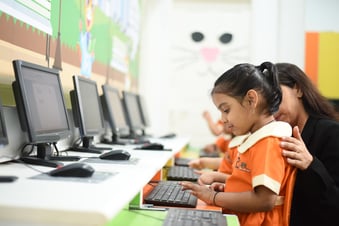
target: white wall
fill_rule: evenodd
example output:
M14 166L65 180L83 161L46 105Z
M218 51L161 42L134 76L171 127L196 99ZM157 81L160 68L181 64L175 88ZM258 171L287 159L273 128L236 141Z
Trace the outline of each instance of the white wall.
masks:
M252 63L257 64L267 60L274 62L290 62L304 68L304 62L305 32L313 29L318 30L339 30L338 16L339 1L335 0L246 0L239 1L231 0L143 0L144 11L142 16L143 22L141 29L143 32L141 39L140 86L140 93L144 93L149 107L150 117L153 125L151 129L157 133L161 133L171 130L171 117L168 103L170 102L171 98L169 94L170 63L171 59L169 55L171 51L170 40L171 31L169 30L170 24L173 19L171 17L174 3L179 3L194 4L199 3L220 4L235 3L248 4L251 11L251 23L250 31L248 35L250 40L249 51L250 56L248 61ZM192 133L200 134L198 138L200 143L208 142L211 137L206 128L197 126L196 128L192 128ZM177 103L181 106L186 104L192 111L196 110L188 103ZM194 80L192 85L187 84L188 92L194 89ZM211 13L212 7L205 11ZM178 123L184 124L187 122L183 121ZM202 119L201 121L195 123L203 123Z
M142 20L140 46L140 61L139 92L144 95L146 104L148 109L151 126L147 131L156 135L161 135L169 132L169 118L168 99L170 98L168 95L168 82L169 72L168 68L169 56L169 32L168 28L170 19L169 15L171 8L172 0L145 0L142 4L142 11L141 16Z

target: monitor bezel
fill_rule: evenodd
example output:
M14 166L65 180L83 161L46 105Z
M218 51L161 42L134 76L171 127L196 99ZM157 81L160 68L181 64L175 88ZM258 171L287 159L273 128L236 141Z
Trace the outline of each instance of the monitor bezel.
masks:
M19 120L23 131L27 132L28 136L29 142L37 144L42 143L52 143L68 137L71 135L71 129L69 121L67 109L65 104L65 100L64 96L61 82L59 72L58 70L50 68L44 66L21 60L13 60L13 65L15 77L15 81L13 83L13 91L15 92L15 96L18 113L20 115ZM63 108L63 110L67 126L67 128L62 129L58 129L54 131L48 131L38 132L34 129L34 125L32 121L32 113L28 103L28 95L23 76L24 76L22 69L24 67L40 71L47 73L56 77L58 84L58 90L59 90Z
M148 110L146 104L145 98L140 94L137 94L137 96L141 118L143 122L145 128L151 126L149 117Z
M123 90L122 92L123 98L122 98L127 120L131 131L133 132L142 131L146 128L145 127L142 121L142 118L141 113L139 107L137 94L129 91ZM131 109L129 109L127 101L129 96L135 99L136 109L138 109L138 113L140 117L140 122L138 122L138 124L135 123L131 117L132 116Z
M72 80L73 78L74 91L73 89L75 101L72 102L72 108L76 114L74 116L74 120L79 125L75 125L79 128L80 136L83 137L94 136L99 135L103 132L104 128L104 124L103 113L99 94L96 81L93 80L85 77L81 75L73 75ZM84 109L82 101L82 95L83 95L80 90L80 82L84 82L94 86L96 91L95 94L93 93L96 97L98 105L99 113L99 118L101 126L100 128L90 129L87 128L84 116Z
M111 128L112 132L112 133L116 133L118 136L123 135L128 135L130 130L130 129L126 115L124 109L120 92L118 89L107 84L103 84L105 85L102 85L102 89L103 93L101 97L103 107L104 117L108 122ZM116 106L112 106L108 94L109 92L113 93L119 98L120 102L120 107L125 120L125 124L123 127L119 127L116 122L116 119L114 115L114 110L112 109Z

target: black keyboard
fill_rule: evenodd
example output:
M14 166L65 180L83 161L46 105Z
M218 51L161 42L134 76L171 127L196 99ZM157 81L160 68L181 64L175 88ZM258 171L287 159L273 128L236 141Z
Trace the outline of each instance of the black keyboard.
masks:
M208 157L215 158L220 157L220 155L218 151L210 152L205 152L204 150L200 150L199 155L199 157Z
M180 166L188 166L188 163L193 159L189 158L175 158L175 165Z
M160 181L153 189L148 195L148 196L144 198L145 203L150 204L152 204L156 206L163 206L182 207L195 208L197 204L197 197L193 196L190 192L191 191L182 191L182 186L176 181Z
M194 169L190 168L186 166L174 166L170 168L169 167L167 174L167 180L186 181L191 181L195 182L198 180L199 176L198 174L194 173Z
M163 223L163 226L185 226L189 225L200 226L206 225L211 226L227 226L227 224L226 217L220 212L209 210L186 209L184 208L169 208L168 212L165 219Z

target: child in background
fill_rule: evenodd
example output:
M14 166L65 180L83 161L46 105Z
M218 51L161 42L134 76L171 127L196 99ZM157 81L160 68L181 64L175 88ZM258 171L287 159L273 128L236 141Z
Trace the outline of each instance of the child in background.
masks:
M228 145L232 137L231 133L230 135L230 130L227 124L223 123L223 134L218 137L214 144L215 148L222 155L219 157L201 157L197 159L192 160L188 163L189 167L199 170L203 169L207 169L218 170L224 156L228 148ZM201 173L203 172L199 172L197 173Z
M274 225L289 225L290 206L295 178L295 168L288 164L281 154L280 141L282 137L292 135L292 128L288 123L275 121L273 115L278 109L282 98L282 94L278 80L278 74L275 65L269 62L265 62L258 66L247 64L239 64L227 71L217 79L211 93L214 104L222 114L222 120L229 125L235 137L231 140L229 147L231 170L230 175L225 182L224 190L220 192L217 188L188 182L181 182L184 190L191 190L193 195L209 204L222 207L224 213L231 213L237 215L242 226L253 225L269 226Z
M220 120L214 121L209 111L205 110L203 113L203 117L206 121L211 132L213 134L216 136L218 136L222 134L224 130L224 128L222 120Z

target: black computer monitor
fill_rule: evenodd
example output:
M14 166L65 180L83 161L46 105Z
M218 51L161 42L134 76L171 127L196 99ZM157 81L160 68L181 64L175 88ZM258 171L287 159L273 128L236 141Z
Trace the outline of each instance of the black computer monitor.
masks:
M127 91L122 91L123 97L124 98L122 98L127 120L130 128L130 135L133 137L143 136L145 127L143 123L141 113L139 109L138 99L137 94Z
M74 151L87 152L100 153L104 150L107 150L107 148L99 148L94 146L93 143L94 136L99 135L103 132L104 126L104 122L101 104L96 81L90 79L80 75L74 75L73 80L74 90L70 90L70 94L73 114L75 126L79 128L79 130L82 142L82 147L78 146L74 146L73 149Z
M1 147L3 145L7 145L8 143L8 138L6 124L5 120L3 107L2 102L0 99L0 143Z
M138 99L138 102L141 115L143 124L144 124L145 129L146 128L151 126L149 118L148 110L145 99L141 94L139 94L137 95Z
M13 60L13 66L15 74L15 80L12 85L14 94L21 127L23 131L27 132L29 145L30 144L37 146L37 158L48 160L52 156L51 145L54 144L60 140L68 137L71 133L71 131L60 79L58 71L32 63L19 60Z
M119 90L109 85L105 84L106 85L102 85L103 94L101 96L101 100L103 108L104 117L108 122L112 131L112 139L109 141L105 141L105 143L122 144L120 140L120 136L128 136L130 131L129 130L129 126L126 119L124 109Z

